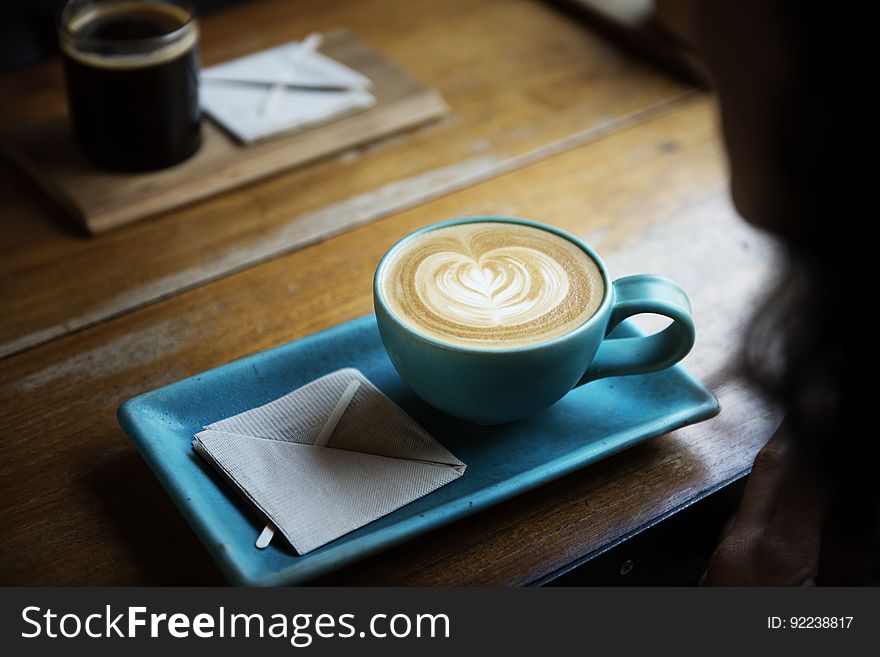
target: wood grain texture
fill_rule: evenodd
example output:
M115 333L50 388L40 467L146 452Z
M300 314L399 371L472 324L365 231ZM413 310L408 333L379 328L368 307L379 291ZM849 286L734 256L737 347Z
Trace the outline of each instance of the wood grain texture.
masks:
M323 53L360 72L372 81L376 104L372 107L305 130L244 146L206 117L202 129L202 145L193 157L175 167L145 174L122 174L104 171L89 165L81 156L73 143L66 116L60 116L48 122L37 124L7 142L7 155L75 216L89 232L97 233L190 203L305 163L437 119L449 111L439 93L425 86L378 52L341 28L326 33L321 49Z
M582 144L673 108L693 90L620 53L584 26L534 0L427 0L399 4L386 0L340 0L330 3L293 3L265 0L210 16L203 21L202 52L206 65L342 25L443 95L452 112L440 121L237 189L91 239L77 235L64 215L8 164L0 164L0 304L8 314L0 329L0 357L8 356L301 247L353 225L380 218ZM0 132L15 132L28 121L51 121L64 111L59 62L52 62L31 71L7 76L0 83Z
M661 63L673 73L707 88L711 86L711 78L699 58L676 37L685 28L689 28L689 6L685 3L668 3L662 7L664 14L658 17L656 0L553 0L582 15L598 28L606 31L620 43L648 59Z
M436 219L484 213L504 213L542 220L577 234L604 254L613 278L643 270L676 278L691 293L698 334L696 347L684 363L720 397L721 416L652 441L320 580L332 584L516 585L533 582L657 519L744 471L777 424L777 417L737 376L731 362L745 325L774 273L775 251L763 236L747 227L731 210L710 99L700 99L673 112L302 249L0 362L0 500L0 582L7 584L219 584L219 573L114 420L115 408L129 396L371 312L371 273L384 251L401 236Z

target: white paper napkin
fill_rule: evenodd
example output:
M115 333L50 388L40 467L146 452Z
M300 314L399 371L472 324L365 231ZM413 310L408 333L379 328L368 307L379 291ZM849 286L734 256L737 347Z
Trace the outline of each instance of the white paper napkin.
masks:
M270 403L210 425L196 435L192 447L205 458L258 508L301 555L395 510L462 476L466 466L369 382L357 369L343 369L327 375Z
M201 105L208 114L239 139L246 143L330 120L375 104L376 98L367 90L371 84L370 80L358 72L312 49L303 48L307 43L296 41L256 53L203 70L200 79ZM271 111L264 110L271 94ZM343 92L339 88L351 88Z

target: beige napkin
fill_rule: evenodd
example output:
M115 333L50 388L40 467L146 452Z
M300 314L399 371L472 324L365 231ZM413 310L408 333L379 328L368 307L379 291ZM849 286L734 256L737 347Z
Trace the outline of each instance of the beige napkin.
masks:
M230 481L258 508L301 555L391 512L462 476L466 466L369 382L357 369L344 369L326 375L270 403L210 425L196 435L192 447Z

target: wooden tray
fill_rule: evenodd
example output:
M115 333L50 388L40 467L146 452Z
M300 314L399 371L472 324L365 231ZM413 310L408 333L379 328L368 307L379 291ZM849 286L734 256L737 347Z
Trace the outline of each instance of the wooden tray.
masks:
M449 111L441 95L412 77L379 53L344 30L335 30L326 34L322 52L361 72L372 80L377 103L372 107L306 130L248 145L242 145L206 117L203 123L203 144L195 156L183 163L161 171L144 174L111 173L94 168L82 159L71 139L66 116L34 126L5 145L8 156L84 224L88 232L97 233L216 194L318 158L438 118Z

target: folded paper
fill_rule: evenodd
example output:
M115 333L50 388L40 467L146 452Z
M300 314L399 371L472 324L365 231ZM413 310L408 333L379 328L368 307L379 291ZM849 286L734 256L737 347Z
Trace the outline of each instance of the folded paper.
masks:
M301 555L387 514L459 478L466 466L369 382L357 369L343 369L325 376L271 403L210 425L194 437L193 448L223 474L262 513ZM359 384L334 428L323 447L313 444L353 380Z
M328 121L375 104L376 98L368 91L371 81L358 72L313 49L305 50L303 42L292 42L202 70L200 81L201 106L212 118L244 143ZM271 111L266 111L269 97L272 101Z

